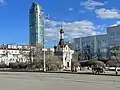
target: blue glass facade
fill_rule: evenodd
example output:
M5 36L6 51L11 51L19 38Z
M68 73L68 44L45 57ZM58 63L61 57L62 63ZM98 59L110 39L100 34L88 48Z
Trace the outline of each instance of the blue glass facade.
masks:
M30 8L29 15L29 44L32 45L38 45L36 44L44 45L44 14L43 10L40 5L36 3L32 3L31 10Z

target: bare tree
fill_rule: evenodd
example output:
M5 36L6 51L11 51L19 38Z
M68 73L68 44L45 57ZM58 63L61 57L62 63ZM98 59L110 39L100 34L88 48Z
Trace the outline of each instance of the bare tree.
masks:
M44 56L43 58L44 54L42 50L42 47L39 43L38 46L37 44L35 48L30 48L30 52L28 54L23 52L22 50L21 53L29 60L31 61L29 61L32 66L32 68L36 68L41 69L39 68L43 69L44 61ZM45 58L46 56L45 61L45 62L47 70L60 70L62 67L62 62L57 55L56 57L52 51L49 50L51 49L48 49L45 53Z
M28 68L32 68L33 63L34 59L35 49L35 47L29 46L29 48L27 49L20 49L19 51L21 55L22 55L26 58L28 66ZM26 52L27 51L29 52Z
M116 73L116 75L118 74L118 70L117 69L120 66L120 47L119 46L115 46L115 47L110 48L110 54L112 59L113 58L115 60L109 61L106 63L110 65L114 65L115 66L115 73ZM114 58L113 57L114 57Z
M88 46L84 47L83 51L84 57L84 59L89 60L93 59L95 55L94 50L90 45L86 45Z
M52 51L49 50L51 49L48 49L45 53L45 58L46 56L45 61L46 67L48 71L54 70L58 70L61 69L62 61L60 60L59 59L57 56L56 57ZM36 48L34 57L35 57L34 63L34 67L40 69L40 68L43 69L44 65L44 61L43 57L44 59L43 54L44 54L42 50L41 46L37 46Z
M98 60L101 60L102 59L102 55L100 49L98 49L96 55Z
M46 66L48 71L56 70L54 71L62 69L62 63L61 59L57 56L54 55L52 51L48 50L46 53Z
M33 68L38 68L41 69L39 68L43 69L44 62L43 61L43 51L42 50L43 46L41 44L37 44L34 49L34 52L32 56L33 56Z
M77 67L80 66L80 62L78 61L79 57L79 56L78 52L74 52L71 62L71 68L72 72L75 71L76 72L77 71Z
M80 52L78 52L78 61L84 60L83 59L84 55Z
M38 62L43 59L43 55L42 46L43 45L37 44L35 52L35 62Z

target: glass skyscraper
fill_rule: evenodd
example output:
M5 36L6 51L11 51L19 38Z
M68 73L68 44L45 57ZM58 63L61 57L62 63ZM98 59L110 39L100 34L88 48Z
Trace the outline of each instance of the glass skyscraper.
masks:
M32 2L32 5L29 11L29 44L31 45L35 45L36 46L38 44L42 45L43 47L44 43L44 12L42 8L39 4L34 2L33 4Z

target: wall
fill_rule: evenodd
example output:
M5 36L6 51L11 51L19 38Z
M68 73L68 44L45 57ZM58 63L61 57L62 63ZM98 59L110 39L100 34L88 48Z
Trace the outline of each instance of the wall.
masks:
M110 27L107 28L108 42L109 46L120 46L120 25L116 26Z

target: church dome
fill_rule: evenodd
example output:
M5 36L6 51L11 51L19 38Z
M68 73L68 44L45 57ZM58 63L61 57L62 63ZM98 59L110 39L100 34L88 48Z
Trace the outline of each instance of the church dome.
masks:
M64 30L62 29L61 28L60 33L64 33Z

